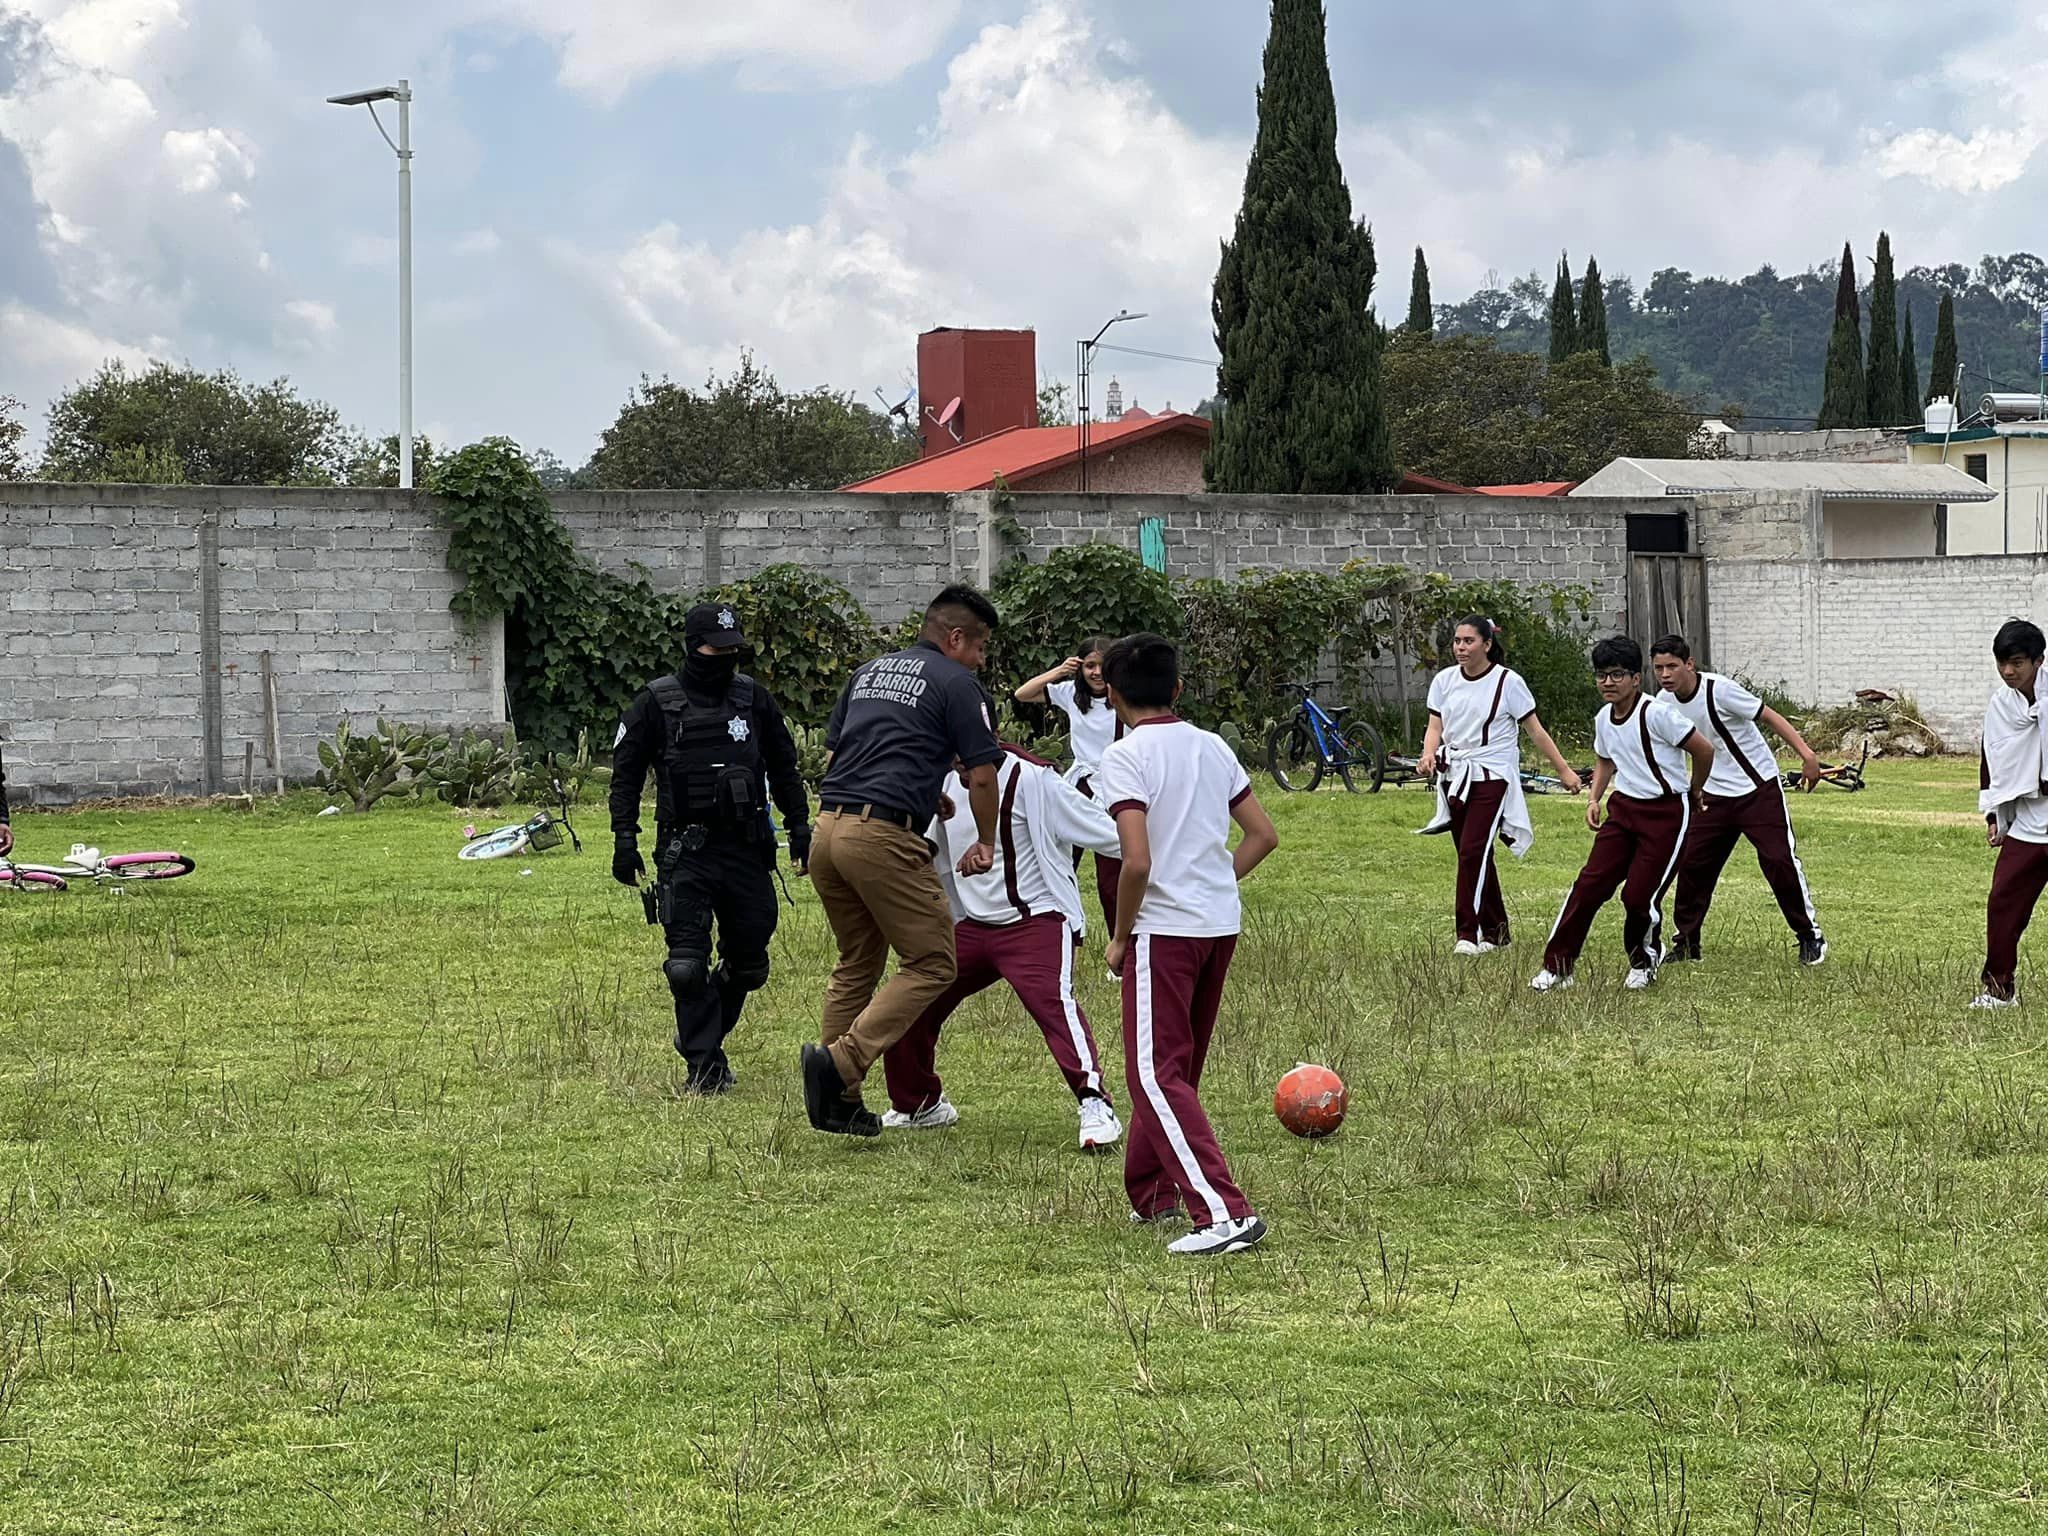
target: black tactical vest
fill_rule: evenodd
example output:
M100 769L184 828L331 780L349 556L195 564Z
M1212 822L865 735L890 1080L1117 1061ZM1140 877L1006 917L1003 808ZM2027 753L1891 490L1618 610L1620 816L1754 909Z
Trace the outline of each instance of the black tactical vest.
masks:
M664 715L665 748L658 780L658 816L664 837L681 826L698 825L751 836L765 811L764 767L753 719L756 685L750 677L737 673L723 702L710 706L693 701L678 675L665 676L650 683L650 691Z

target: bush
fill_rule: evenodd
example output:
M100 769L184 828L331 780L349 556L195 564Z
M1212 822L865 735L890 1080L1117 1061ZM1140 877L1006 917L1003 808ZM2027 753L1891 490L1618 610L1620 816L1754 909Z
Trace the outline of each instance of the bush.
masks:
M1023 682L1072 656L1088 636L1099 633L1114 637L1150 631L1178 638L1185 619L1172 582L1145 565L1138 555L1117 544L1093 543L1054 550L1038 564L1014 559L1000 570L992 594L1002 619L991 649L990 674Z
M391 725L379 718L374 734L356 736L346 715L338 723L334 739L318 744L319 767L313 782L335 802L347 801L355 812L365 813L386 797L414 792L415 780L447 746L447 740L410 727Z
M730 604L758 655L750 670L794 723L823 726L853 669L878 653L886 641L852 593L839 581L795 564L783 563L716 589L702 600Z
M521 767L516 747L502 745L488 738L467 734L429 762L419 775L422 784L446 804L462 806L497 807L513 799Z

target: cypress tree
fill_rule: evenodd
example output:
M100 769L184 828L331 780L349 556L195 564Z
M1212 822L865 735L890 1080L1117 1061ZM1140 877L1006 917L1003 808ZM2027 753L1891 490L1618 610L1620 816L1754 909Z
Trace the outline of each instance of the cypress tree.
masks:
M1936 335L1931 356L1927 390L1924 404L1941 397L1955 401L1958 392L1958 350L1953 295L1944 291L1939 303Z
M1896 282L1888 233L1880 232L1873 274L1865 379L1866 387L1866 426L1893 425L1900 394L1898 326Z
M1581 292L1577 317L1576 350L1596 352L1603 366L1612 367L1607 330L1607 313L1602 279L1595 259L1589 258Z
M1429 275L1423 249L1419 244L1416 249L1412 276L1410 305L1405 329L1424 336L1433 335L1434 321Z
M1911 309L1909 303L1905 308L1900 356L1900 389L1897 419L1901 424L1916 425L1921 419L1921 403L1916 341L1914 335Z
M1863 368L1859 301L1852 250L1845 241L1839 275L1832 334L1828 348L1823 398L1816 424L1820 429L1864 426L1868 405Z
M1217 415L1204 470L1213 491L1294 494L1384 492L1399 480L1382 399L1382 329L1370 306L1376 266L1370 229L1354 220L1350 195L1337 156L1337 114L1328 66L1324 13L1319 0L1273 0L1259 101L1259 122L1233 236L1223 247L1211 303L1219 355Z
M1554 365L1565 361L1579 349L1572 282L1566 255L1561 253L1551 304L1550 319L1549 362Z

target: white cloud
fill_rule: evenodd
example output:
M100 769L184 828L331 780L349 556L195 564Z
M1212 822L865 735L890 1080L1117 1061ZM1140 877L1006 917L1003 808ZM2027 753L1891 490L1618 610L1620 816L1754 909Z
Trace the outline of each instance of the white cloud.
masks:
M327 302L308 299L289 300L284 306L285 313L300 326L304 333L316 340L325 340L334 336L339 329L335 308Z
M1996 104L2001 120L1963 134L1928 126L1871 135L1868 148L1871 165L1885 178L1911 177L1947 191L1979 195L1998 191L2023 178L2035 153L2048 141L2048 28L2048 21L2021 13L1988 12L1984 19L1992 35L1962 48L1942 61L1940 74L1964 101Z
M165 133L162 141L165 161L179 190L188 193L212 191L220 187L225 179L247 180L255 174L255 162L250 152L219 127L199 130L172 130Z
M454 250L458 253L468 255L492 255L500 250L502 242L496 230L488 227L481 227L465 233L454 242Z
M928 56L959 13L959 0L744 0L475 0L478 13L518 23L553 40L561 48L561 77L568 86L610 102L637 83L669 69L737 63L744 83L767 87L813 81L833 85L860 85L889 81Z
M148 362L148 350L131 346L14 302L0 303L0 354L7 357L11 368L27 374L58 378L68 383L113 359L140 367ZM163 347L163 338L153 338L155 346Z

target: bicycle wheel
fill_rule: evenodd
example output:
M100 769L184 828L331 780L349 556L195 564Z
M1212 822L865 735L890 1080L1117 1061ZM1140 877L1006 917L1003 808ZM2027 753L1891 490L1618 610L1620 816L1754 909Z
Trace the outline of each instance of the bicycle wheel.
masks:
M523 825L502 828L479 837L464 845L458 852L458 858L465 861L478 861L498 859L526 851L528 844L527 828Z
M0 865L0 890L31 892L60 892L68 889L68 881L51 871L12 865Z
M1339 772L1348 792L1356 793L1360 782L1364 782L1367 793L1377 793L1383 785L1387 760L1383 741L1375 728L1362 721L1344 726L1339 742L1341 756Z
M115 854L105 858L102 862L107 873L122 880L162 880L179 878L194 871L195 862L192 858L173 852Z
M1283 791L1313 791L1321 780L1325 765L1313 733L1304 719L1296 718L1276 724L1268 734L1267 755L1269 772Z

